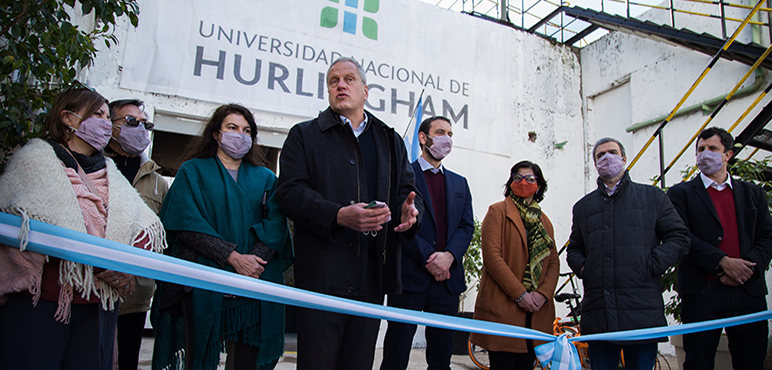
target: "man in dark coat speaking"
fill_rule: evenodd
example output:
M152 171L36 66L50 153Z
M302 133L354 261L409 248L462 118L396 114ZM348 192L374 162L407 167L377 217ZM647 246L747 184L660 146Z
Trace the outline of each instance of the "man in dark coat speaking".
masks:
M383 304L384 294L401 293L400 261L401 255L399 233L411 240L415 236L422 207L403 141L395 131L363 108L368 96L365 73L357 61L350 58L340 58L333 62L328 70L326 79L330 106L315 119L295 125L289 132L281 153L277 198L282 211L294 221L295 273L296 286L303 289L376 304ZM376 341L380 320L301 308L298 312L298 370L343 369L359 370L372 368Z
M598 174L598 188L578 201L573 207L573 222L568 249L568 264L577 276L583 279L584 297L582 304L582 334L588 334L667 326L661 289L661 275L689 251L689 232L665 193L658 188L633 182L625 169L626 159L623 145L613 138L602 138L594 145L593 156ZM589 354L592 370L617 370L620 359L620 350L624 350L625 368L647 370L653 369L657 353L658 339L631 342L589 341Z

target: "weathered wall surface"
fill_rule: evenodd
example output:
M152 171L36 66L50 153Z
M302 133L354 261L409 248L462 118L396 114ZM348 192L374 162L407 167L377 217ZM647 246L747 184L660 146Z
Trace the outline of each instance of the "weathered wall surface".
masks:
M711 61L711 56L684 48L614 31L581 50L582 96L587 108L584 120L589 132L587 144L605 136L614 136L625 144L629 164L640 151L655 131L658 124L632 132L624 131L634 124L669 114ZM729 93L749 70L750 66L722 58L694 91L682 107L688 107ZM705 111L700 111L674 118L663 130L665 165L669 164L708 119L713 106ZM732 99L708 126L717 126L729 129L769 83L768 77L760 77L759 88L746 96ZM659 144L656 139L630 173L635 181L651 184L651 178L659 174ZM706 32L721 38L720 21L713 19L679 14L676 18L676 27L689 29L699 33ZM665 177L667 187L681 181L681 171L695 164L695 145L693 142ZM761 32L749 25L736 40L747 43L755 39L765 46L770 44L766 28ZM732 133L738 135L770 100L768 96L757 105ZM653 9L640 18L663 24L669 24L667 13ZM676 2L676 8L717 14L716 9L685 2ZM585 179L588 189L593 188L596 175L588 158L588 175ZM747 11L731 10L731 16L742 19L747 15ZM730 36L739 24L735 22L727 22L727 32ZM629 107L629 112L621 113L613 109L616 104ZM748 87L754 83L756 76L752 74L741 87ZM740 156L745 159L752 151L747 149ZM661 346L661 350L672 352L672 346ZM756 157L768 156L768 152L761 151Z
M550 187L541 206L554 223L556 240L559 248L567 240L571 223L571 208L574 202L585 194L587 122L583 119L581 74L582 70L577 52L566 46L553 44L542 38L472 17L418 2L408 1L411 6L418 8L421 19L432 19L445 27L422 27L426 22L406 22L403 27L412 27L421 38L409 39L398 58L409 62L417 52L433 55L430 67L441 70L449 69L468 76L473 90L469 97L469 128L455 124L454 150L444 162L448 168L467 177L471 188L475 216L482 221L489 205L503 199L503 185L507 180L510 167L520 160L527 159L540 164ZM146 102L146 114L156 122L175 122L164 130L186 134L198 133L201 120L210 115L221 102L201 100L188 96L122 88L121 80L124 69L133 67L125 63L150 63L158 51L149 47L138 56L126 57L126 41L130 33L136 31L123 19L115 31L119 44L109 49L103 47L93 67L83 72L80 78L109 99L139 98ZM253 108L259 128L261 141L269 146L280 147L287 130L294 124L310 117L301 113L295 115ZM444 36L449 28L463 29L472 34L475 42L461 44ZM402 112L401 118L385 119L400 132L404 132L410 113ZM472 62L459 63L458 53L470 53L476 56ZM371 90L370 104L376 105L383 95ZM472 311L475 294L464 303L464 310ZM378 83L378 76L368 73L368 83ZM251 101L237 101L249 107L254 107ZM557 149L555 143L564 143L563 149ZM559 306L559 314L566 311Z

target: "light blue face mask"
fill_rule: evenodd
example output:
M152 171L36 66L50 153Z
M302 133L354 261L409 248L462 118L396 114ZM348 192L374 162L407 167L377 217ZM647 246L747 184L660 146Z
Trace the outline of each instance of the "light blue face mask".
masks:
M225 132L220 131L221 133L220 146L225 153L235 159L241 159L248 153L252 146L252 139L250 135L237 133Z

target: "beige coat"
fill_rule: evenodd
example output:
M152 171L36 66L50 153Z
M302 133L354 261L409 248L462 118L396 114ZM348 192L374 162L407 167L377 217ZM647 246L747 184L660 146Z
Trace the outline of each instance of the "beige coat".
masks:
M518 210L511 199L507 198L490 206L482 224L482 238L483 268L480 289L476 301L474 319L498 322L523 327L525 326L526 313L514 300L527 290L521 283L528 260L527 234ZM532 314L531 328L551 334L555 313L553 295L558 280L560 265L557 252L553 244L550 255L543 260L543 267L537 291L547 298L546 304L538 311ZM470 338L472 342L488 350L518 353L527 353L526 343L524 339L502 337L472 333ZM550 237L554 239L553 227L547 216L542 212L541 220ZM544 342L534 341L535 346Z
M158 214L169 186L163 177L157 172L161 167L151 160L147 158L143 156L140 168L132 182L132 186L136 189L142 199L145 203L154 213ZM119 314L126 314L144 312L149 311L151 299L155 290L155 285L154 280L146 277L136 276L135 280L136 284L135 292L131 296L125 297L120 307Z

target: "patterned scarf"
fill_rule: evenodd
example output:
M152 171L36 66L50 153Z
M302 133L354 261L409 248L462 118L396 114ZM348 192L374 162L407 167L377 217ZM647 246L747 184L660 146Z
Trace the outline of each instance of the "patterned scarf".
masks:
M518 209L522 220L527 232L527 239L529 255L529 259L522 282L524 286L529 292L534 291L538 288L542 269L542 262L550 253L550 247L554 245L554 241L549 236L540 219L542 212L540 206L536 201L531 201L529 205L521 198L511 193L511 198Z

